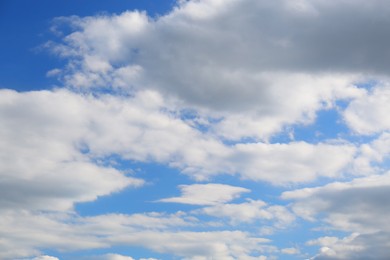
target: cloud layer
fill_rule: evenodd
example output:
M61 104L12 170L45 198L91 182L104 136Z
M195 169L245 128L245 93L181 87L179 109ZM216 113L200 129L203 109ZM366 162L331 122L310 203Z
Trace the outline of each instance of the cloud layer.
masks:
M272 259L290 256L317 259L387 259L390 228L386 220L390 213L386 203L389 187L390 123L388 115L390 96L388 75L389 51L390 5L384 0L343 0L339 1L309 0L190 0L179 1L168 14L150 18L146 12L137 11L81 17L61 17L54 19L52 29L60 39L48 42L44 46L66 61L64 68L54 68L46 75L58 77L61 86L51 90L18 92L0 88L0 147L0 182L0 258L27 257L31 259L59 259L44 254L46 248L54 252L102 249L123 246L143 247L153 252L189 259ZM181 195L164 195L153 202L166 207L167 212L110 213L103 215L81 216L75 208L76 203L92 202L130 188L141 189L153 181L129 168L126 162L169 166L189 178L177 187ZM280 244L266 236L279 232L289 232L301 222L317 226L318 236L310 240ZM112 252L89 259L135 259ZM337 118L324 122L317 121L320 113L335 113ZM318 255L309 256L304 253L307 246L319 247ZM321 132L325 126L337 132L332 138ZM172 205L183 210L167 211ZM62 25L69 26L68 31L61 31ZM311 133L317 140L308 138Z

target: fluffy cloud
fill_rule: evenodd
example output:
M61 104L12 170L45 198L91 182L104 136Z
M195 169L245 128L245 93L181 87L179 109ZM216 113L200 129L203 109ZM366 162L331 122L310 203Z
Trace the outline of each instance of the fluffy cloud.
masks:
M112 167L94 164L90 159L79 150L77 146L85 132L88 123L87 116L86 103L82 102L83 98L65 91L55 93L42 91L38 92L18 93L6 90L1 90L0 101L0 123L3 127L0 133L0 140L1 146L7 148L0 151L0 173L2 180L0 187L0 209L64 210L72 209L74 202L90 201L95 199L99 196L106 195L129 186L141 186L144 181L125 175Z
M343 240L336 238L325 237L320 239L315 242L308 242L312 245L316 244L322 246L322 252L318 258L319 259L386 259L383 257L389 254L388 247L388 239L390 228L387 217L390 212L390 208L387 206L386 199L389 196L390 172L382 175L374 175L367 177L356 179L350 182L340 182L332 183L322 187L312 188L307 188L283 193L282 197L285 199L293 199L292 210L298 215L306 219L313 221L318 218L332 228L338 230L355 233L356 234Z
M346 238L324 237L307 243L322 247L316 259L380 259L388 255L388 235L390 227L386 221L389 211L384 199L388 197L390 174L383 174L388 154L390 125L387 115L390 94L386 76L389 66L389 22L390 8L385 0L362 1L282 0L269 1L261 0L202 0L198 1L180 1L170 13L154 18L140 11L127 11L117 15L59 18L54 21L55 26L62 22L70 25L71 33L62 36L59 43L48 42L47 47L66 60L66 67L50 70L47 76L59 76L67 89L18 93L0 89L0 146L7 148L0 150L0 258L9 259L41 255L40 249L76 250L102 248L119 245L139 246L189 259L265 259L264 254L276 252L287 254L299 253L293 248L278 249L265 243L270 241L239 230L198 232L184 230L195 226L198 219L183 213L168 215L164 213L150 213L129 215L111 214L82 218L72 211L75 203L95 200L99 197L131 187L141 186L144 181L118 169L110 161L112 154L124 160L160 163L176 168L196 180L207 181L217 174L235 175L246 180L263 181L278 185L304 183L322 178L350 177L347 171L368 176L348 182L336 182L320 187L285 192L281 197L293 200L291 207L295 214L311 221L319 219L332 228L354 234ZM266 220L275 221L277 227L288 225L296 217L285 207L267 204L257 199L237 204L227 203L250 190L240 187L210 183L179 186L183 195L159 201L207 206L196 211L217 218L226 218L233 224ZM319 110L336 108L339 100L349 102L342 114L347 125L357 134L378 134L379 138L369 143L353 144L341 141L270 143L271 137L289 125L313 123ZM367 90L358 85L373 77L383 80L376 86ZM109 259L132 258L113 254L102 256ZM49 256L41 256L36 259L54 259Z
M209 258L220 259L243 259L248 258L252 255L274 252L276 248L270 245L268 239L254 237L247 233L240 231L212 231L198 232L181 230L177 228L191 225L191 220L186 220L183 214L166 215L158 213L151 213L144 216L138 215L117 215L113 214L86 218L81 216L42 213L38 215L25 212L1 214L0 231L2 239L0 255L1 259L15 259L15 257L23 257L31 255L39 255L38 249L53 248L63 251L103 248L119 245L138 246L150 249L156 252L173 254L188 259L205 259ZM105 255L102 259L116 259L125 256L111 255ZM96 257L91 259L101 259Z
M110 214L91 217L81 217L75 214L47 213L40 212L18 211L12 211L2 212L0 219L0 234L2 238L2 242L0 245L0 255L1 259L15 259L15 257L24 257L32 255L39 255L39 249L54 248L61 251L69 251L102 248L106 248L119 244L114 241L119 237L136 236L141 233L146 232L156 233L157 237L160 233L168 232L171 229L182 227L192 226L194 220L180 213L170 215L159 213L138 214L130 215Z
M81 219L82 222L87 229L92 233L95 228L98 230L97 235L101 232L108 232L106 233L115 232L121 232L125 233L123 229L129 232L135 231L152 230L166 230L170 228L191 226L195 225L196 220L192 217L188 217L185 213L181 212L174 214L168 214L153 212L149 213L140 213L131 215L117 214L109 214L90 217L85 217Z
M359 147L357 155L353 163L353 170L356 174L361 175L379 174L387 170L387 163L389 158L390 152L390 134L387 132L383 132L379 137L367 143L364 143Z
M31 260L59 260L58 258L50 256L44 255L42 256L36 257Z
M294 255L299 253L300 252L299 249L295 248L283 248L281 251L283 254Z
M322 237L315 240L308 241L308 245L317 245L321 246L320 251L316 256L310 259L321 260L331 260L354 259L362 260L365 259L373 259L383 260L388 259L389 251L389 234L385 232L379 232L372 234L361 234L355 233L344 238L330 237Z
M152 230L149 238L171 236L173 241L182 240L180 233L161 234L160 230L176 226L190 226L195 219L187 220L183 217L173 216L166 218L162 215L136 214L131 216L111 215L98 216L81 220L67 216L48 216L39 211L71 211L75 203L94 200L101 196L116 192L128 186L140 186L144 181L123 173L113 167L106 158L113 154L119 154L123 159L167 163L198 179L207 178L219 173L237 174L253 180L264 180L277 184L306 181L321 176L334 176L346 166L354 155L355 147L343 144L324 144L312 145L301 142L286 144L269 144L263 143L227 145L211 135L204 134L173 113L158 93L151 91L142 91L131 97L79 94L64 90L17 93L9 90L1 90L0 101L1 145L8 148L0 151L1 197L0 201L2 230L2 258L24 257L39 254L38 248L55 248L61 250L77 250L107 247L120 243L117 233L124 229L131 233ZM181 187L182 197L164 199L161 201L206 205L225 203L250 190L243 188L220 184L195 184ZM187 256L199 256L191 252L198 246L191 237L203 236L199 233L187 233L189 246L176 242L165 248L149 247L153 250ZM228 246L232 242L214 242L198 255L203 257L223 255L227 260L240 254ZM246 240L253 241L244 233L233 233L244 245L239 249L246 255L257 247L245 247ZM268 213L279 222L283 222L283 209L275 206L266 208ZM210 232L204 237L225 236L230 234ZM237 209L228 216L232 219L237 219ZM150 245L133 240L130 245ZM255 209L253 218L262 218ZM97 237L111 235L109 241ZM67 221L80 223L75 226L66 224ZM94 230L104 230L103 234L96 234ZM208 214L216 216L209 207ZM278 166L280 161L284 161L284 167ZM315 156L323 159L314 160ZM101 223L112 223L107 226Z
M100 256L94 256L94 259L99 260L134 260L134 258L127 256L125 256L117 254L107 254L103 256L98 257Z
M308 188L292 191L284 192L281 198L297 200L293 205L293 209L296 214L308 219L314 219L317 214L326 212L324 220L329 224L336 228L346 231L367 232L377 232L386 230L390 230L390 227L386 221L386 216L389 212L390 208L383 202L388 195L390 182L390 172L382 175L374 175L367 177L356 179L350 182L335 182L322 187Z
M88 257L84 257L81 259L86 260L135 260L135 259L129 256L126 256L118 254L104 254L106 255L94 256ZM144 258L140 259L138 260L143 260ZM146 258L145 260L147 260ZM153 260L152 258L151 260Z
M189 204L198 205L211 205L215 204L224 203L232 200L239 197L241 193L248 192L250 190L243 188L229 185L209 183L210 184L202 184L184 185L180 186L182 194L180 197L177 197L162 199L158 201L163 202L169 202Z
M304 142L292 142L287 144L274 143L274 144L259 143L237 144L234 148L234 153L228 158L224 158L228 163L230 169L241 174L243 178L251 179L256 181L263 180L276 184L285 184L297 182L305 182L313 180L320 176L333 177L337 177L348 164L352 162L356 150L354 146L345 143L333 144L320 143L315 145Z
M155 19L151 19L143 12L126 12L118 16L102 16L83 19L72 18L72 24L83 32L70 35L67 39L67 44L84 47L79 51L92 53L112 62L126 60L133 55L136 61L144 63L153 68L152 62L156 61L156 68L164 61L170 65L168 69L175 67L185 72L185 68L177 66L190 61L195 62L193 68L201 64L224 68L241 68L245 69L258 68L262 70L307 70L311 71L326 70L342 71L349 70L373 70L386 72L386 62L376 59L380 54L385 53L389 39L386 34L389 21L386 18L390 10L384 0L377 0L370 2L345 0L337 3L320 1L288 1L280 0L271 2L249 0L244 2L235 0L223 1L211 0L185 1L169 14ZM138 54L131 51L137 47L140 47L145 44ZM110 37L103 37L102 31L108 32ZM160 45L164 52L164 56L156 47ZM174 76L170 74L165 77L169 79ZM208 60L209 64L201 62ZM337 28L334 24L340 24ZM69 49L68 54L72 54ZM162 73L158 76L163 77Z
M152 19L139 12L125 12L119 15L61 19L72 25L74 32L66 36L61 44L48 44L53 51L68 58L69 66L64 72L64 82L71 87L105 87L126 89L130 91L152 87L165 95L179 99L183 106L195 108L206 118L210 116L221 120L210 128L214 133L228 139L238 140L243 137L266 139L274 133L280 131L285 124L311 122L315 111L336 99L344 99L360 96L363 92L352 85L360 80L372 50L360 42L362 48L354 49L347 44L354 38L360 38L365 33L371 35L373 29L379 33L386 28L386 20L377 19L382 26L371 28L364 26L357 27L355 19L346 23L345 18L339 10L357 10L371 14L371 10L363 8L364 4L347 1L337 4L325 4L321 1L296 1L292 3L280 0L270 4L265 1L224 1L207 0L203 1L190 1L183 3L167 15ZM330 46L319 41L329 36L334 40ZM338 59L343 55L329 55L332 49L336 52L345 52L344 59ZM341 27L330 24L329 20L340 21ZM362 57L362 61L353 60L357 51ZM344 25L359 29L359 33L349 30ZM359 22L364 23L367 19L362 16ZM388 9L377 9L383 13ZM363 37L366 44L371 41ZM349 38L345 32L352 32ZM109 37L102 31L111 33ZM371 68L375 60L370 63Z
M386 82L379 82L377 86L374 87L364 95L360 97L355 99L351 102L347 108L344 113L344 117L348 125L352 129L357 133L362 134L370 134L381 133L379 132L390 130L390 120L388 116L388 112L390 109L390 85Z
M265 202L258 200L248 200L250 201L238 204L221 204L204 208L200 210L201 213L220 218L226 218L230 220L232 224L246 223L250 223L256 220L271 220L275 222L275 227L283 227L289 224L295 220L295 216L285 208L281 206L268 206Z
M70 208L73 201L87 201L130 185L137 186L143 182L125 175L110 167L92 163L91 159L102 159L113 154L120 154L124 159L166 163L181 170L197 179L205 179L217 174L238 174L247 179L262 180L277 184L311 181L318 176L336 176L352 161L355 150L353 146L345 144L323 144L313 145L302 142L283 144L252 143L229 146L209 135L202 133L165 109L169 109L156 92L139 92L134 98L125 98L107 95L96 98L89 95L84 96L63 90L19 93L2 89L1 104L1 122L4 127L2 131L1 140L3 147L8 147L7 151L2 149L2 175L6 178L2 203L15 204L31 207L37 202L42 207ZM24 190L29 196L10 196L14 190ZM63 184L61 189L50 190L56 181ZM54 196L42 196L45 192ZM18 157L18 164L12 163ZM95 176L91 182L90 174ZM41 190L42 185L47 190ZM51 203L52 198L58 198ZM75 179L72 174L79 176Z
M138 236L125 236L114 238L115 243L120 243L145 246L157 252L166 253L173 253L186 259L205 259L209 258L216 259L241 259L250 258L251 253L257 255L276 251L275 247L264 244L270 241L266 239L253 237L244 232L238 231L218 231L214 232L191 232L165 233L143 232L136 235Z

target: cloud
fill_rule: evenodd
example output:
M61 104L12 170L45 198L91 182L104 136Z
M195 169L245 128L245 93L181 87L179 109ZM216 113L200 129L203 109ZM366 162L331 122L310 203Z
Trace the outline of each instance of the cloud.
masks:
M280 251L284 254L293 255L298 254L300 253L299 249L295 248L284 248Z
M116 192L128 186L136 187L143 184L142 180L127 176L118 170L109 166L95 164L89 157L81 152L78 146L87 128L88 120L86 105L82 97L65 91L53 92L47 91L19 93L8 90L1 90L0 101L0 123L3 127L0 136L1 146L7 148L0 151L0 172L2 180L0 187L0 209L63 210L70 210L75 202L91 201L100 196Z
M332 229L354 233L355 235L340 241L338 237L326 237L308 243L312 245L317 244L322 246L323 248L318 259L385 259L384 256L389 254L388 247L388 239L390 228L387 217L390 212L390 208L387 206L386 199L389 195L390 173L386 173L381 175L374 175L362 178L355 179L349 182L336 182L321 187L311 188L306 188L293 191L284 192L281 197L285 199L293 200L292 208L295 213L305 219L312 221L319 219Z
M106 260L134 260L134 258L126 256L115 254L108 254Z
M257 220L266 220L275 222L275 226L280 228L292 223L295 219L295 217L289 210L282 206L272 205L274 206L269 206L264 202L260 200L248 200L248 202L241 203L237 204L220 204L204 208L199 211L204 214L205 214L219 218L226 218L230 220L231 224L235 225L241 223L252 223Z
M169 214L154 212L149 213L139 213L130 215L122 214L111 214L101 215L89 217L84 217L81 221L92 231L95 227L98 228L104 232L116 232L120 233L125 226L128 231L139 230L139 231L146 230L165 230L170 228L181 227L194 226L197 220L192 217L187 216L184 212L179 212L175 214Z
M105 160L113 154L119 155L126 160L164 163L177 168L195 179L207 179L218 174L238 174L244 178L259 181L267 181L277 185L314 180L318 176L336 177L352 160L355 150L354 146L342 144L324 144L312 145L301 141L288 144L270 144L262 143L226 145L213 136L193 128L184 120L167 111L168 106L157 92L143 91L132 97L121 97L109 95L94 96L77 94L66 90L42 91L19 93L9 90L1 90L0 107L2 131L0 137L1 146L8 148L1 151L0 173L3 178L0 203L2 209L57 210L71 210L76 202L92 201L98 197L119 191L129 186L136 187L142 185L143 181L134 177L126 175L113 167ZM219 185L199 186L187 186L182 190L189 193L182 198L168 199L170 201L199 204L213 204L219 202L227 202L246 190L242 188ZM194 187L206 188L196 193ZM202 193L206 191L210 196L204 197ZM215 193L213 189L217 189L220 193Z
M137 235L137 237L131 236L124 236L115 238L115 242L136 245L141 245L161 253L173 253L186 259L205 259L209 258L216 259L232 259L249 258L252 254L262 256L258 254L273 252L277 249L273 246L265 245L269 240L261 238L251 237L247 233L239 231L216 231L214 232L191 232L169 233L163 233L143 232Z
M186 215L181 213L170 215L158 213L127 215L113 214L89 217L82 217L75 215L52 213L33 213L24 211L14 212L0 215L0 233L2 240L0 255L1 259L15 259L15 257L24 257L32 255L40 255L39 249L51 248L64 252L71 251L104 248L115 246L138 246L161 253L168 253L188 259L206 258L223 259L232 259L243 258L266 253L274 252L276 248L270 245L268 239L254 237L244 231L206 231L202 232L188 231L180 229L193 224L193 218L186 219ZM102 256L104 259L115 259L121 256L115 255Z
M92 233L84 233L79 224L71 224L79 221L68 214L35 212L24 210L10 210L6 211L2 210L0 228L0 234L2 238L2 242L0 246L0 259L16 259L20 257L28 257L43 254L40 250L49 249L54 249L62 251L90 249L107 247L107 243L94 237Z
M70 33L59 34L59 43L49 42L45 46L65 60L65 67L52 69L46 76L58 76L66 88L18 93L10 90L0 90L0 146L7 148L0 150L0 238L0 258L30 257L42 255L39 249L74 250L105 248L120 245L138 246L188 259L266 259L266 254L281 253L289 254L300 253L292 248L276 249L268 240L229 226L227 230L206 230L193 213L140 213L131 215L117 214L83 217L74 212L75 203L91 201L129 187L141 187L145 181L122 170L113 157L126 161L160 163L179 170L194 180L211 182L214 176L224 174L283 187L326 179L327 185L284 192L281 198L293 200L290 206L269 205L258 199L235 204L230 202L251 190L245 188L216 183L181 185L181 196L165 198L158 201L205 206L197 210L208 217L228 219L233 225L258 221L275 221L274 227L284 228L296 218L290 211L306 220L324 222L328 228L352 233L345 238L323 237L308 243L322 248L315 259L380 259L387 255L389 226L386 220L390 212L386 203L390 180L387 163L390 125L387 115L390 94L386 76L389 66L389 22L390 8L385 0L357 0L325 1L202 0L197 1L180 1L172 11L162 16L151 18L146 12L134 11L80 18L75 16L55 19L53 32L60 23L70 24ZM325 109L338 109L348 127L357 135L378 135L376 140L350 142L341 140L324 140L315 144L299 140L286 143L269 142L289 126L304 126L315 122L317 112ZM373 78L378 80L377 85L365 88L361 83ZM365 176L351 181L337 182L338 178L355 178L355 174ZM101 257L118 258L126 256L112 254ZM193 230L200 226L206 231Z
M234 169L230 171L238 172L243 178L256 181L260 180L264 180L277 185L301 182L307 182L315 179L319 176L332 177L337 177L353 160L356 149L354 146L346 143L330 144L323 143L315 144L310 144L306 142L293 142L285 144L277 143L272 144L258 143L238 144L234 146L234 153L229 157L223 159L229 165L228 169Z
M184 185L179 186L182 194L180 197L175 197L163 199L159 200L159 202L182 203L186 204L199 205L212 205L227 202L239 197L241 193L249 192L249 190L245 188L227 185L221 184L210 183L206 184L202 184Z
M367 91L365 95L355 99L349 104L347 108L344 112L344 117L346 122L350 128L354 131L359 134L368 135L390 130L390 121L387 112L390 108L390 87L387 81L378 83L378 85L373 87L371 91Z
M354 259L362 260L365 259L373 259L384 260L388 258L389 252L389 234L384 232L380 232L372 234L359 234L355 233L343 238L331 237L322 237L315 240L308 241L308 245L317 245L321 246L318 254L310 259L321 260L331 260Z
M388 161L390 153L390 133L384 132L375 139L368 143L364 143L360 145L357 155L353 163L353 171L358 175L366 175L382 173L386 170L386 165Z
M187 122L174 114L158 93L151 91L139 91L135 96L94 95L75 93L67 90L40 91L19 93L11 90L1 90L0 100L1 142L8 150L1 150L0 173L3 179L1 193L1 235L3 239L0 258L28 257L41 254L40 249L48 248L65 251L105 248L117 245L134 245L189 258L217 256L222 255L224 259L246 257L257 252L260 256L276 249L270 245L253 245L264 241L242 231L208 231L204 233L184 230L196 226L198 219L182 214L168 216L162 213L125 215L112 214L83 218L72 212L75 203L95 200L100 196L107 195L130 186L135 187L142 185L143 181L120 171L110 162L112 153L126 160L166 163L172 167L177 167L189 175L210 177L224 172L246 176L252 167L262 174L250 173L254 180L271 180L276 183L306 180L305 178L285 177L284 172L305 172L301 169L310 169L309 176L315 176L322 163L327 163L331 172L339 171L350 159L356 149L349 145L329 144L310 145L306 143L276 144L248 144L226 145L215 137L192 127ZM177 202L212 206L230 201L249 191L245 188L221 184L210 183L181 186L183 196L165 199L170 202ZM266 210L281 223L286 212L276 206L271 206ZM150 246L150 241L169 239L173 241L165 247ZM291 169L276 167L279 160L283 160ZM319 164L312 160L312 155L324 155ZM208 245L195 239L209 241ZM128 241L129 234L135 238ZM346 159L335 160L335 156ZM224 236L232 236L230 241ZM266 177L272 173L274 177Z
M48 256L47 255L43 255L43 256L36 257L31 260L60 260L56 257Z
M118 254L106 254L104 255L88 257L82 258L85 260L135 260L135 259L129 256L126 256Z
M389 40L382 34L387 26L386 14L389 8L379 8L384 2L379 0L369 8L361 1L344 1L337 4L325 4L321 1L276 1L271 4L264 1L227 1L207 0L201 1L187 1L168 14L154 19L141 12L125 12L121 14L81 18L75 17L60 20L72 24L73 32L65 36L59 44L47 44L54 52L66 57L69 63L63 74L65 85L74 88L108 87L115 92L119 89L132 92L141 89L155 89L165 96L177 99L181 106L195 109L205 118L211 117L221 119L212 125L210 130L221 137L233 140L239 140L244 137L252 137L263 140L282 130L286 124L313 122L315 111L324 108L324 103L330 103L338 99L349 99L364 94L353 84L360 81L365 73L375 67L379 73L387 68L371 56L388 45L380 45L374 51L369 45L378 43L362 35L373 35L373 29L382 40ZM372 27L366 24L368 18L377 11L385 15L374 18L379 26ZM355 12L363 13L357 19ZM353 13L353 21L347 18ZM330 21L343 26L334 26ZM362 59L356 60L357 53ZM101 31L109 32L109 37Z
M180 228L193 226L195 222L193 218L188 217L182 213L173 214L151 213L127 215L121 214L111 214L87 217L81 217L74 213L46 212L35 212L24 210L3 210L0 219L0 235L2 239L0 246L0 259L15 259L15 257L27 257L33 255L41 255L39 250L52 249L60 251L73 251L91 249L108 248L119 244L113 240L119 237L133 236L135 237L144 232L158 233L173 232Z
M287 191L282 194L282 198L295 200L292 207L295 213L307 219L314 219L317 214L325 213L323 220L335 228L346 231L353 231L361 233L366 232L375 232L389 230L390 226L386 222L386 215L390 209L384 202L388 192L388 187L390 184L390 173L386 173L382 175L374 175L362 178L357 178L350 182L335 182L322 187L310 188L306 188L293 191Z

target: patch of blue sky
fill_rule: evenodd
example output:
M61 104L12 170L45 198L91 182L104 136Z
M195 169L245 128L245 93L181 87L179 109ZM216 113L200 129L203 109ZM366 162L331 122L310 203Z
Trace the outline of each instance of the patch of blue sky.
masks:
M190 176L181 173L179 169L172 168L166 165L155 163L147 163L123 160L118 155L113 155L96 161L99 165L117 168L131 176L145 180L144 186L136 188L129 187L119 192L110 195L99 197L96 201L76 204L76 209L82 216L89 215L103 214L113 212L130 214L142 212L162 212L173 213L180 210L184 211L198 208L198 206L174 203L169 203L155 202L161 199L181 196L179 185L189 185L194 183ZM232 203L241 203L245 202L249 199L256 200L262 200L269 204L285 205L289 202L280 199L280 194L287 189L300 187L300 185L291 185L290 187L280 186L273 186L266 182L242 179L239 175L221 174L212 177L209 181L198 183L217 183L246 188L252 192L242 194L240 198L235 199Z
M272 143L289 143L293 141L304 141L313 144L330 142L335 141L345 141L357 145L370 142L379 137L380 133L376 133L368 135L362 135L354 133L347 125L342 115L342 111L346 109L349 103L347 100L337 100L335 104L334 108L321 110L316 113L316 117L314 122L307 124L297 124L286 126L283 131L273 136L270 141Z
M210 133L212 125L220 122L224 119L221 117L209 117L205 118L199 115L199 113L196 109L186 108L180 110L178 115L176 116L198 131L202 133Z
M314 122L307 124L297 124L285 127L284 131L272 137L271 143L288 143L292 141L303 141L314 144L317 143L325 142L332 139L340 139L345 138L349 136L349 129L344 123L338 109L325 109L317 112L316 117Z
M132 176L143 179L147 182L143 186L137 188L129 187L119 192L109 195L100 197L95 201L77 204L75 208L78 213L83 216L91 216L100 214L115 213L131 214L147 212L159 212L174 213L181 210L190 210L197 207L183 204L158 202L156 201L164 198L180 196L179 185L194 183L189 177L181 173L176 169L171 168L167 166L155 163L146 163L127 161L122 161L120 167L115 167L125 171L131 171L135 173Z
M356 87L365 89L369 91L370 91L380 83L377 79L371 78L372 79L367 79L363 81L359 82L357 82L354 84Z

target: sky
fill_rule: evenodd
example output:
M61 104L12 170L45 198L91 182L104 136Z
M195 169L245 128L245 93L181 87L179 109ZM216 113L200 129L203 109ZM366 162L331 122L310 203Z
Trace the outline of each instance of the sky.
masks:
M384 0L158 0L36 0L0 0L1 59L0 70L0 260L154 260L158 259L211 260L297 260L390 259L389 196L390 192L390 4Z

